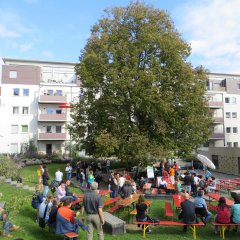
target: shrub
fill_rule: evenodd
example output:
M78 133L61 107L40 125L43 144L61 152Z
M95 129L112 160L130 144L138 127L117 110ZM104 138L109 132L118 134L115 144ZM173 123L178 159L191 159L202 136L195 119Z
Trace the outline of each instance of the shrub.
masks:
M13 160L6 156L0 155L0 174L1 176L5 176L7 178L17 178L19 176L19 172L14 162L13 161Z

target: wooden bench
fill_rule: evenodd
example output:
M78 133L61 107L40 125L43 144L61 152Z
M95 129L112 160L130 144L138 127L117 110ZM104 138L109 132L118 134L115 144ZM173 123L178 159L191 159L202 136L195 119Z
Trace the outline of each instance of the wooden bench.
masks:
M214 222L213 225L216 226L220 227L220 238L225 239L225 230L228 228L226 227L235 226L240 226L240 224L229 223L229 224L218 223Z
M170 202L165 202L165 216L169 217L173 217L173 211L172 206Z
M66 232L68 233L64 233L64 240L73 240L74 238L78 238L79 235L75 232Z
M107 212L112 213L116 212L118 209L122 208L122 206L118 205L116 205L112 207L108 209L107 208Z
M111 204L114 203L118 202L121 198L120 195L119 197L113 198L111 198L103 202L103 206L106 206Z
M139 222L137 221L133 223L139 225L143 225L143 238L147 237L146 236L146 231L149 225L160 226L189 226L192 231L193 235L193 239L195 240L196 238L196 227L200 226L204 226L206 225L202 222L197 223L193 224L186 224L182 222L168 221L162 221L154 223L150 222Z

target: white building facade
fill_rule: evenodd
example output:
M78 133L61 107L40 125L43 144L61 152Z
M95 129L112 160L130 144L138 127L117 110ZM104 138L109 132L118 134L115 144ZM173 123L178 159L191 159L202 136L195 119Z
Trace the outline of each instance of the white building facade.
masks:
M1 120L0 131L0 153L8 153L13 154L22 152L24 147L30 140L34 140L35 145L37 146L38 152L45 154L60 153L65 153L71 144L71 137L67 129L67 125L71 122L70 111L66 106L77 100L80 92L80 81L77 77L74 68L76 63L53 62L33 61L10 59L5 59L2 68L2 75L0 111Z

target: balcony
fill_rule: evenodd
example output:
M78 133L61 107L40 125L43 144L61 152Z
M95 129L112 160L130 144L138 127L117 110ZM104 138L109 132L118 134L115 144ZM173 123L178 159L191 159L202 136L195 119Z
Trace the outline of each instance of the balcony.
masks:
M222 117L212 117L212 120L214 124L223 124L224 122L224 118Z
M67 96L51 95L40 95L39 98L39 103L67 103Z
M216 140L224 139L224 133L212 133L212 134L209 138L209 139Z
M223 108L223 102L221 102L217 101L219 102L209 101L209 107L212 108Z
M67 121L67 114L65 113L61 114L39 114L38 121L56 122L63 122Z
M38 140L66 140L66 133L39 133L38 138Z

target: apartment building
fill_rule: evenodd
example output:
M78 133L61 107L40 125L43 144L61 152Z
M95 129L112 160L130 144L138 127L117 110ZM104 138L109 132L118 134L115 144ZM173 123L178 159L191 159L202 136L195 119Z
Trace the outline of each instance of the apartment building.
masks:
M67 129L67 125L71 122L69 104L77 100L80 89L80 81L77 77L74 70L75 63L38 61L21 60L4 58L2 68L2 81L1 86L0 109L1 122L0 127L0 153L19 153L23 150L24 146L29 140L33 139L39 152L50 154L54 152L65 153L71 144L71 137Z
M209 75L209 79L207 83L207 88L206 95L209 101L209 106L212 112L213 121L212 130L212 134L209 139L209 147L240 147L240 84L240 75L225 74L211 73Z

